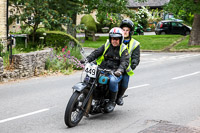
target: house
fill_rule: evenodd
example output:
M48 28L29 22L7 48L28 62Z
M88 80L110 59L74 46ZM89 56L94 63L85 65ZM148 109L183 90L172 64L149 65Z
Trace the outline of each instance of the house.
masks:
M145 2L135 2L135 0L128 0L128 5L126 6L130 9L135 9L136 10L142 6L146 6L145 7L147 6L151 8L149 9L154 9L159 8L157 9L162 9L162 8L165 4L169 3L170 0L148 0Z
M1 8L0 13L0 39L6 39L7 35L7 16L6 18L7 14L7 11L6 13L7 9L7 0L1 0L0 3L0 10Z

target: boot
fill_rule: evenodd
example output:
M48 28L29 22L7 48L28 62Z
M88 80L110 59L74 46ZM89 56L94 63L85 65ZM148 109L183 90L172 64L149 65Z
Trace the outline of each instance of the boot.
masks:
M122 96L123 96L127 88L120 88L118 94L116 102L116 104L122 106L124 103Z
M105 108L105 112L108 113L112 112L114 110L116 103L115 103L117 96L117 92L113 92L111 91L109 92L110 94L110 99L108 103L106 104Z

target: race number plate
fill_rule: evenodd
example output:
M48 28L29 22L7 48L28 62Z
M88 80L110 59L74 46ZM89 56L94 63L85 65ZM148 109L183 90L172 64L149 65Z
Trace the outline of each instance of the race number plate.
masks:
M97 65L92 64L88 63L87 63L85 67L85 71L88 75L89 77L96 78L97 69Z

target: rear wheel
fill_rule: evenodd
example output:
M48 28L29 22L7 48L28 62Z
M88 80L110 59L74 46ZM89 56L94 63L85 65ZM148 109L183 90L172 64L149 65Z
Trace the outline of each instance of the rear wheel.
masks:
M189 35L190 33L191 32L187 31L186 30L185 35Z
M139 36L140 35L144 35L144 32L140 32Z
M84 114L84 113L83 109L81 109L83 102L85 99L87 95L87 92L89 92L85 89L86 90L81 92L75 91L73 94L70 99L66 108L64 120L65 120L65 124L69 127L73 127L77 125L80 121L82 118Z
M167 34L163 31L159 34L163 35Z

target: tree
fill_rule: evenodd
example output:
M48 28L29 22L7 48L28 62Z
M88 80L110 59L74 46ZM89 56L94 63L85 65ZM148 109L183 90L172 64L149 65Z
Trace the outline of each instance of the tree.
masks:
M14 18L18 18L23 22L23 26L26 27L31 27L32 29L32 36L33 42L35 41L35 37L37 29L39 28L39 24L41 23L47 28L51 28L52 24L57 25L62 23L66 23L70 21L70 18L62 15L56 10L50 8L49 3L53 1L49 0L29 0L28 2L25 0L11 0L11 5L13 5L15 6L18 13L13 16ZM23 6L19 6L19 3L24 3L24 5Z
M58 13L64 14L69 17L72 18L72 25L68 24L68 30L70 30L71 31L67 31L72 35L75 36L74 31L73 31L76 24L76 18L77 14L88 14L95 10L97 11L97 18L102 18L104 19L99 19L99 23L102 24L102 21L105 20L107 13L124 13L125 10L128 10L127 6L126 8L127 0L106 0L72 0L74 1L69 0L65 1L61 0L56 1L57 4L52 4L57 6L53 8L60 12Z
M72 35L72 36L76 37L76 18L77 14L82 13L88 12L87 11L87 10L84 6L84 0L51 0L49 3L50 8L57 11L58 13L63 15L69 17L71 21L70 20L67 24L67 33Z
M180 14L180 12L184 12L186 15L184 16L188 16L192 14L194 15L194 18L192 26L192 30L190 35L190 39L188 45L200 45L200 38L199 40L200 36L200 0L170 0L170 1L167 5L165 9L166 9L170 12L174 13L176 15ZM181 17L180 15L179 17Z

